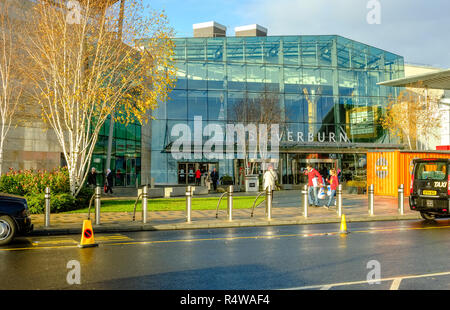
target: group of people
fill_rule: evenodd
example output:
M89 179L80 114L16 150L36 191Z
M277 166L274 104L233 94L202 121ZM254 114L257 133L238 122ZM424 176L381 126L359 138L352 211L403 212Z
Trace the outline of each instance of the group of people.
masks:
M319 190L322 188L327 187L327 183L330 184L330 194L327 203L323 205L323 206L329 209L336 194L336 191L339 184L338 173L335 169L330 169L329 176L326 170L320 173L310 165L307 165L307 170L306 168L305 174L308 178L308 202L310 206L316 207L320 207L319 197Z
M104 187L104 191L106 194L109 193L113 194L112 188L113 186L113 175L110 169L107 169L106 174ZM93 167L89 173L88 176L88 185L91 186L95 188L97 185L97 173L95 168Z
M336 191L339 184L338 173L335 169L331 169L329 172L325 169L321 169L321 173L314 168L309 163L304 173L308 178L308 202L311 207L320 207L319 190L327 187L327 182L330 186L330 192L327 203L322 206L329 208L332 204L333 200L336 195ZM263 176L263 189L265 190L270 186L272 193L272 200L273 198L273 192L276 188L276 184L278 179L277 175L273 170L273 166L270 165ZM215 168L210 172L206 172L205 183L209 190L212 183L214 191L216 191L219 178L219 174ZM113 186L113 175L110 169L107 169L104 187L104 192L113 194L112 188ZM88 185L95 187L97 184L97 176L96 169L92 168L88 176ZM200 186L202 173L200 169L196 169L195 176L196 184Z
M213 188L216 192L219 178L219 174L215 167L211 172L207 171L205 174L205 184L209 191L211 188L211 183L213 186ZM198 170L195 173L195 175L196 185L200 186L202 173L200 169L196 169Z

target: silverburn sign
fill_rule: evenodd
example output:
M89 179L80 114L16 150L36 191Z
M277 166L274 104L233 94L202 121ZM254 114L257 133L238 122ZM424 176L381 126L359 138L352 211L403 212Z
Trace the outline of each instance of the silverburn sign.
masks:
M172 138L175 138L171 146L171 153L174 159L202 159L203 155L207 159L279 159L279 145L280 141L285 140L289 142L313 142L328 143L332 142L351 143L342 127L338 134L331 132L327 134L320 132L316 134L310 133L306 135L300 131L298 132L288 131L280 133L278 124L243 124L239 123L222 125L210 123L203 127L202 116L195 116L193 130L187 124L183 123L176 124L172 129L170 134Z
M291 131L283 132L279 138L280 142L285 136L287 142L318 142L323 143L327 142L329 143L333 142L338 143L336 142L345 143L351 143L346 133L341 129L339 134L332 132L328 133L328 137L325 132L318 132L317 134L309 133L306 135L301 131L295 132Z

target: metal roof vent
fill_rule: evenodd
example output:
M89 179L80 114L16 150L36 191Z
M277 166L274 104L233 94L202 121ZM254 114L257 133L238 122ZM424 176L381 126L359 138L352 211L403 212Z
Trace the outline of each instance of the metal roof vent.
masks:
M267 36L267 32L268 32L267 28L264 27L257 24L254 24L250 25L235 27L235 35L239 37L250 36Z
M193 25L194 38L195 37L225 37L226 35L226 26L220 24L214 21L209 21L211 22L198 23Z

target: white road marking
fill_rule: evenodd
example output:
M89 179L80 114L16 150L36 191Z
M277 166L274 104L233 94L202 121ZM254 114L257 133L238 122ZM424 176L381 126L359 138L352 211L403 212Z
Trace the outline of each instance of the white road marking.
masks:
M450 275L450 271L445 272L435 273L417 275L401 276L386 278L377 280L381 282L389 281L393 281L392 286L391 284L391 289L398 289L401 281L405 279L412 279L419 278L434 277ZM364 280L360 281L344 282L328 284L315 285L299 287L280 289L283 290L295 290L316 289L328 289L332 287L339 286L346 286L360 284L368 284L368 280Z

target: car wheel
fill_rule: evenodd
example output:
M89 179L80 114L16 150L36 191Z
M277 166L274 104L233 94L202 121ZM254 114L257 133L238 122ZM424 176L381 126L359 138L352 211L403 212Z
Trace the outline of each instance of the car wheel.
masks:
M16 226L12 218L8 216L0 216L0 246L5 245L9 243L14 239L16 232Z
M428 220L433 220L435 219L435 215L428 213L424 212L420 212L421 215L423 219Z

